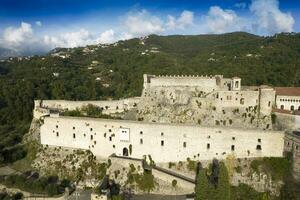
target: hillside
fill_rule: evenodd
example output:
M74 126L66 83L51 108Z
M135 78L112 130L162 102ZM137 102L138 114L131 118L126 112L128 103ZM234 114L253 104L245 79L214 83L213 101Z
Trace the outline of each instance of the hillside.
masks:
M267 84L275 86L300 86L300 34L280 34L270 37L261 37L241 32L219 35L175 36L160 36L154 35L144 38L122 41L109 45L95 45L71 49L61 48L53 50L47 55L30 57L16 58L0 62L0 163L12 162L24 156L26 151L20 143L24 134L28 129L32 117L33 99L56 99L87 100L139 96L142 88L142 74L146 73L151 74L222 74L226 77L241 76L243 85L254 85Z

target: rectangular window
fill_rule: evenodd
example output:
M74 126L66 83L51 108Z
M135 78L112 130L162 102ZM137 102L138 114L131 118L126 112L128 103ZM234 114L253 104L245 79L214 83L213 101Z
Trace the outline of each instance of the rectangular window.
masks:
M235 145L231 145L231 151L234 151L235 149Z
M260 137L258 140L259 144L261 141Z
M58 137L59 136L59 132L56 132L56 136Z
M164 142L165 141L161 140L161 146L164 146Z
M161 132L161 136L164 136L164 134L165 133Z
M58 125L56 125L56 128L58 128Z
M95 146L96 145L96 141L94 141Z
M183 142L183 147L186 148L186 142Z
M73 137L75 140L76 136L75 133L73 133Z
M110 135L109 140L110 141L112 141L112 137Z
M256 148L256 150L262 150L261 145L257 145Z
M210 149L210 143L207 143L207 149Z
M235 140L235 137L232 137L232 140Z
M90 128L90 131L93 131L93 128Z
M143 131L140 131L141 136L143 133Z
M140 144L143 144L143 139L140 139Z
M93 140L93 135L90 135L90 139Z
M73 127L73 130L75 130L75 127Z

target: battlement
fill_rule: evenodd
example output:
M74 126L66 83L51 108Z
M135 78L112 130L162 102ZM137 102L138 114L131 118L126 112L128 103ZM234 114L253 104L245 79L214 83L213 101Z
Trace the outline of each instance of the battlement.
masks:
M223 90L240 90L241 88L241 79L238 77L228 78L224 78L223 75L161 75L155 76L157 75L152 75L144 74L144 89L154 87L196 87L204 91L209 92L222 89Z
M191 78L212 79L218 77L224 78L223 77L223 75L162 75L154 76L156 75L151 75L152 78Z

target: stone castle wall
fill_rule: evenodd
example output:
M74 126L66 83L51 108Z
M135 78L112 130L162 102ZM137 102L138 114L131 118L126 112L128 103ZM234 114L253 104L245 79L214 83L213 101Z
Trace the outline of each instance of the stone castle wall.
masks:
M209 160L214 158L223 159L229 155L234 154L236 158L251 157L281 157L283 150L283 132L265 131L250 129L242 129L194 126L190 125L182 125L153 123L119 120L110 120L86 118L62 117L54 118L50 117L46 117L41 128L41 141L42 145L60 146L81 149L90 149L96 156L105 157L114 154L122 156L127 151L130 157L141 158L145 155L151 155L152 159L157 162L184 161L189 157L198 160Z
M138 97L133 97L135 98L130 98L118 100L97 101L77 101L57 100L35 100L35 109L38 108L45 108L61 110L73 110L80 109L85 106L90 105L88 104L93 105L103 109L103 113L105 114L109 114L121 112L132 109L132 108L136 107L139 102L140 98Z

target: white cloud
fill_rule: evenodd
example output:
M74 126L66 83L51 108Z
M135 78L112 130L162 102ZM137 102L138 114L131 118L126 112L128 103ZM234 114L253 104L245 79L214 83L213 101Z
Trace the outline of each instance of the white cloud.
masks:
M51 36L45 35L44 38L44 43L52 48L59 47L65 47L70 48L75 47L88 45L92 43L93 41L92 36L90 32L84 29L81 29L81 30L73 32L69 32L61 34L58 36Z
M3 40L7 45L12 46L17 46L21 43L27 40L32 38L33 32L31 25L31 24L23 22L22 22L20 27L9 27L4 30L3 36Z
M36 21L35 24L40 27L42 26L42 22L40 21Z
M294 19L290 13L285 13L279 10L279 4L278 0L253 0L250 6L250 11L256 16L257 20L253 25L254 29L254 31L258 31L265 32L268 34L272 34L280 32L291 32L293 31Z
M96 39L97 43L111 43L116 41L115 34L115 33L112 29L108 29L110 30L104 31L104 32L100 34L100 37Z
M168 15L168 19L166 24L167 28L172 29L180 28L181 29L186 28L188 26L193 25L194 15L194 13L190 11L186 10L184 10L181 14L179 18L177 19L174 17L170 15Z
M163 23L161 19L155 16L150 15L146 10L142 10L142 11L135 13L130 13L125 20L124 23L126 29L127 35L133 35L131 36L136 37L145 36L151 34L158 34L163 32L164 30Z
M218 6L211 6L208 13L204 18L205 20L205 25L208 30L206 31L213 33L222 33L242 30L244 26L243 21L242 19L238 17L236 13L232 10L224 10Z

